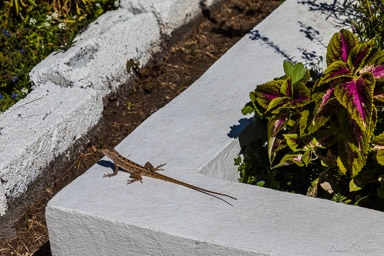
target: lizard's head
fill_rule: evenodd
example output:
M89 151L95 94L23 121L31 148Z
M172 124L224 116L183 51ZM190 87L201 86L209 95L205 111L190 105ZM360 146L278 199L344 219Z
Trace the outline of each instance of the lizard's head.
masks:
M108 151L108 149L99 149L95 146L93 144L92 149L95 153L97 152L101 152L105 155L107 155Z
M108 149L101 149L98 151L101 151L104 155L109 156L109 154L110 150Z

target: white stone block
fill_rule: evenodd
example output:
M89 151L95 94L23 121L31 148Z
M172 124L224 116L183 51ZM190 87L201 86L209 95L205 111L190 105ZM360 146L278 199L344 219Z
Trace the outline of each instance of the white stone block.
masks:
M202 11L216 3L221 0L151 0L121 0L120 5L121 8L125 8L129 10L134 13L153 13L156 17L160 26L162 34L169 35L178 28L188 23L202 13Z
M102 116L102 96L100 92L92 89L68 88L63 88L48 82L30 93L24 100L20 101L0 116L0 145L7 145L0 147L0 217L6 213L8 206L8 201L18 197L25 192L29 184L38 178L43 168L61 154L78 139L86 134L89 130L97 124Z
M151 13L133 14L125 9L119 9L114 11L110 11L101 16L94 22L81 34L76 37L74 41L74 45L65 52L61 51L53 53L35 67L30 74L31 79L35 85L44 84L47 80L64 87L71 87L90 88L101 90L105 93L112 89L127 81L129 77L129 73L126 68L126 63L131 58L143 64L147 63L153 53L159 50L158 45L160 37L159 28L155 16Z

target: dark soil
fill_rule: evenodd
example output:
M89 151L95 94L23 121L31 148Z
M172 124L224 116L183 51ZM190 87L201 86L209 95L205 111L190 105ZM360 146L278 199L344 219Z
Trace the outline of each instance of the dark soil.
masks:
M157 62L153 61L151 65L135 72L136 76L131 89L111 95L107 101L104 112L104 132L98 135L94 140L97 147L113 147L126 137L141 123L153 113L165 105L195 81L219 58L233 45L284 1L274 0L229 0L216 10L211 12L203 10L204 20L193 29L190 33L171 48L167 50L167 55ZM51 255L44 212L46 204L55 194L97 162L101 155L95 154L90 145L68 169L62 171L62 175L52 187L47 187L46 192L37 202L25 210L24 216L15 223L17 237L0 242L0 255Z

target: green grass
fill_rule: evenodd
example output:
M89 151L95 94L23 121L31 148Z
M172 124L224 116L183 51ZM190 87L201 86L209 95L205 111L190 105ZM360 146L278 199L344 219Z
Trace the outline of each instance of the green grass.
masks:
M102 14L108 10L114 9L119 6L119 0L58 0L54 1L50 0L9 0L0 3L0 113L4 111L21 99L25 97L32 88L29 77L29 73L31 69L45 58L51 53L58 50L67 50L71 45L75 35Z

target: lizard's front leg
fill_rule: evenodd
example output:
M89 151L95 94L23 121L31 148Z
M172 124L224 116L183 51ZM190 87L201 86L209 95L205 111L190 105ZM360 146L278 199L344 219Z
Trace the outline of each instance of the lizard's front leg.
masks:
M156 172L154 171L159 171L164 170L160 168L166 165L166 163L158 165L155 169L153 166L150 162L147 162L144 167L146 169L150 171Z
M111 177L116 176L119 170L119 166L115 163L114 164L114 171L113 173L105 174L103 175L104 179L106 177Z
M138 173L131 173L130 176L131 180L128 180L127 184L128 184L132 183L136 181L141 181L139 182L143 183L142 180L142 176Z

